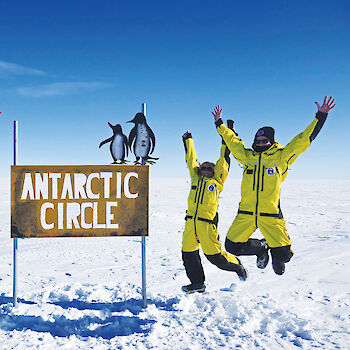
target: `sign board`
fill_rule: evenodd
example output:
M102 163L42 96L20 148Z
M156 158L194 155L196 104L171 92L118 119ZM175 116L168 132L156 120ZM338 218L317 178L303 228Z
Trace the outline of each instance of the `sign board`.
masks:
M111 236L148 236L148 216L149 166L87 165L85 166L11 166L11 238L48 237L72 237Z

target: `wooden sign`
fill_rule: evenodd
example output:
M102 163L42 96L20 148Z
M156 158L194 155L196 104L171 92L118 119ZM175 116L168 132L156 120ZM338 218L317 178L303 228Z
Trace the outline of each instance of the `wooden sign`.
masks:
M11 238L48 237L113 236L148 236L148 215L149 171L148 166L125 166L111 165L107 166L95 165L85 166L11 166Z

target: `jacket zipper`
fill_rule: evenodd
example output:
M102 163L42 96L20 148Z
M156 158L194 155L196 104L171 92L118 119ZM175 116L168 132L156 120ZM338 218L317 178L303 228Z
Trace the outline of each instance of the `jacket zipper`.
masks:
M246 172L249 167L250 163L247 164L247 165L243 167L244 171L243 170L243 174Z
M255 224L257 228L258 226L257 222L258 218L258 210L259 194L259 189L260 175L261 159L261 152L259 155L258 176L257 181L257 198L256 205L255 220Z
M280 175L280 173L278 169L276 164L274 164L277 174Z
M206 178L202 193L201 198L201 205L203 203L203 199L206 186L207 180Z
M195 196L194 203L196 203L197 197L199 191L200 185L200 181L198 181L197 186L197 188Z
M263 191L264 184L264 180L265 168L265 160L263 163L263 169L262 178L262 182L261 191Z
M253 179L253 192L255 189L255 179L257 163L256 161L254 168Z
M202 177L200 184L200 186L198 187L200 187L197 200L196 213L195 211L194 220L195 220L197 216L198 209L200 198L201 193L204 179Z
M196 222L198 209L199 203L200 194L202 189L203 181L203 177L200 182L200 186L198 183L199 192L198 190L198 198L197 202L196 211L194 217L194 226L195 236L198 242L199 242L199 241L196 231ZM197 193L196 195L195 202L196 202L197 197Z

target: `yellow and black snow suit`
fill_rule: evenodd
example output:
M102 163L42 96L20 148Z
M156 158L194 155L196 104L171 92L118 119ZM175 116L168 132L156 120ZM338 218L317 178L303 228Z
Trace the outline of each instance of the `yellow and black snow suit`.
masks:
M295 161L298 156L308 148L319 132L327 118L327 114L318 112L313 122L300 134L295 137L287 146L283 147L275 141L269 149L263 152L258 152L245 148L243 141L231 130L226 127L221 120L216 122L217 129L236 160L243 165L243 177L241 187L241 199L237 215L227 234L225 246L228 251L236 255L260 255L256 240L248 239L258 227L261 231L271 249L272 258L278 261L288 262L294 253L290 250L291 240L287 232L286 225L280 207L280 198L281 184L286 177L290 165Z
M222 144L220 157L215 165L213 177L209 178L201 176L198 172L198 166L196 153L192 137L189 132L183 139L186 153L186 161L190 172L191 180L191 187L188 199L188 208L186 214L186 220L185 229L183 233L182 252L182 256L187 275L191 282L195 284L202 284L205 279L199 253L199 245L201 245L203 252L211 263L224 270L235 271L240 263L238 259L224 251L218 238L217 224L218 222L218 215L219 195L223 188L223 185L228 175L230 159L229 158L229 151L226 146Z

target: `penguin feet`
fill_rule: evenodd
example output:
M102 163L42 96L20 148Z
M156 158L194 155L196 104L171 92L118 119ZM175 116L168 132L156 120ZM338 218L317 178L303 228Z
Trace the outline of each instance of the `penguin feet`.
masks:
M125 164L129 161L125 160L121 160L119 161L117 160L111 163L112 164L119 164L120 165Z
M150 164L152 165L156 163L155 161L151 160L147 160L143 159L141 162L137 160L135 162L134 160L134 165L143 165Z

